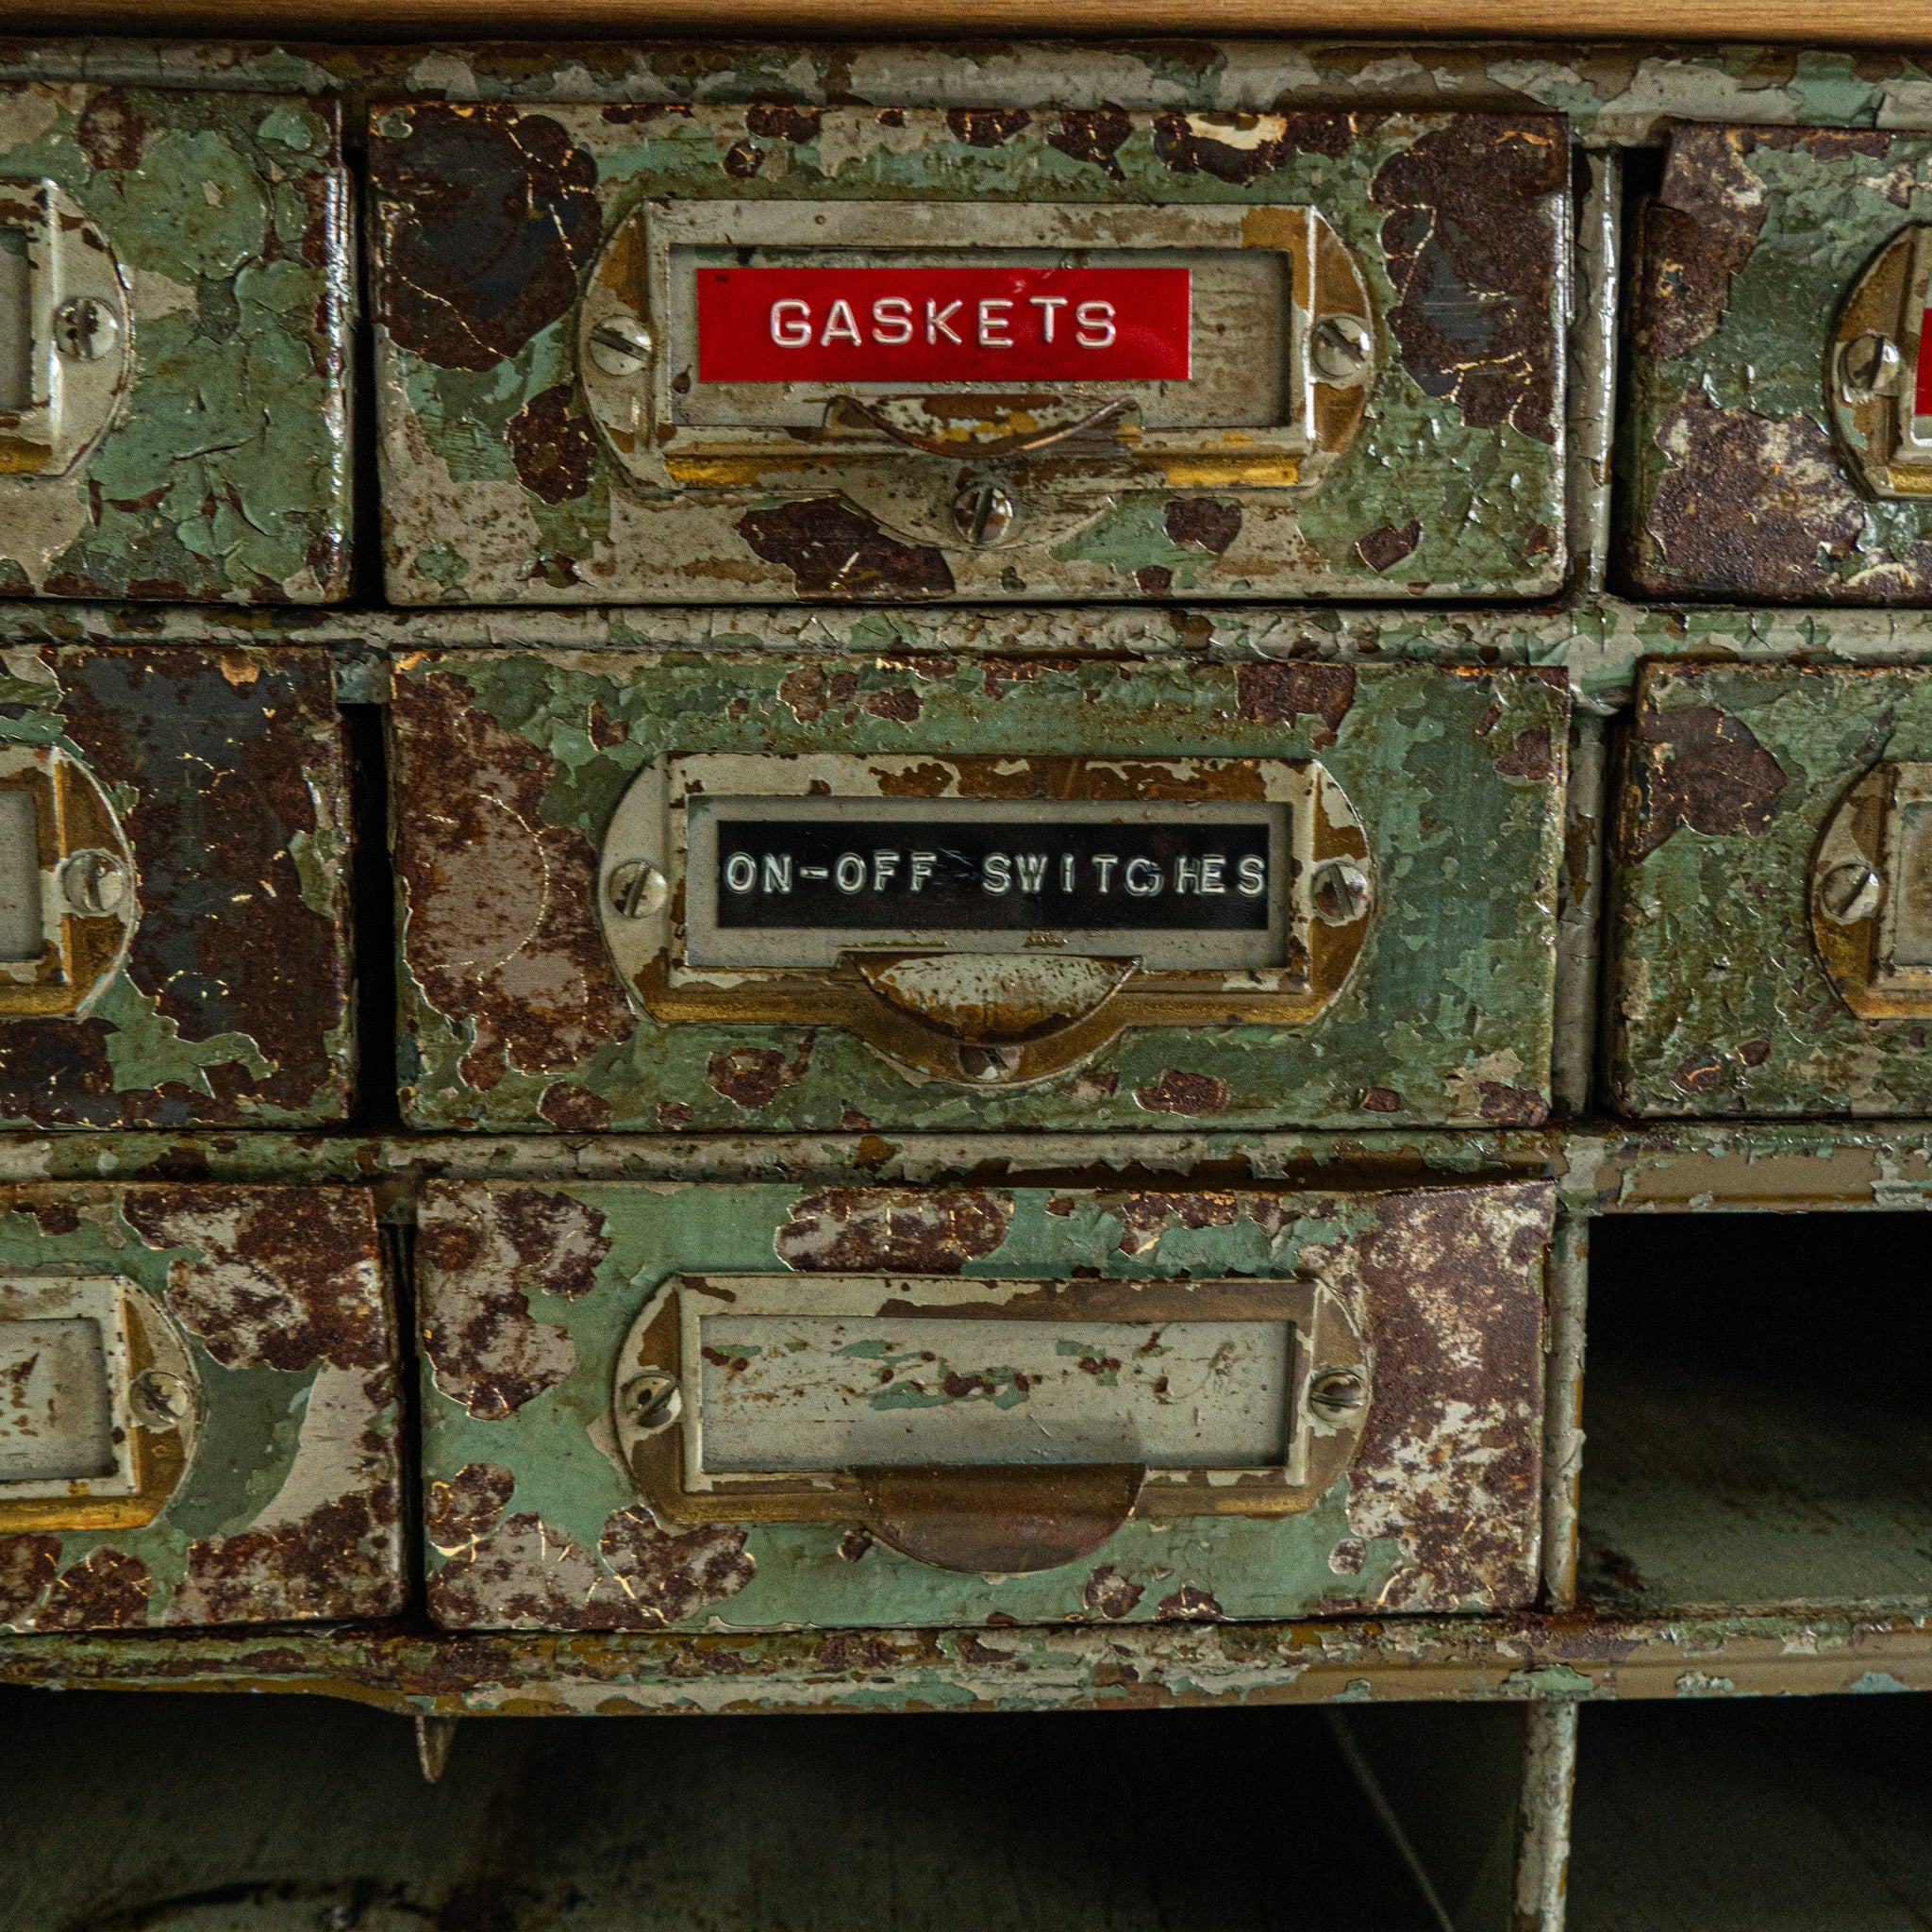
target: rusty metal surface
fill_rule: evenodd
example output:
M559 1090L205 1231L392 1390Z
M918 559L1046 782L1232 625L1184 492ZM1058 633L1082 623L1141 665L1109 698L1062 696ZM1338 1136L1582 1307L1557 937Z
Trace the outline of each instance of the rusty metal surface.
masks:
M8 649L0 659L0 746L56 744L84 765L114 806L132 852L139 910L128 949L84 1016L0 1018L0 1118L13 1127L299 1125L342 1118L350 1081L349 957L345 928L348 796L328 664L320 653L228 647L219 652L158 649Z
M879 1628L861 1632L491 1634L444 1635L384 1625L289 1632L15 1639L0 1644L0 1681L65 1690L125 1689L331 1694L394 1710L478 1716L702 1714L758 1711L1118 1707L1447 1699L1576 1701L1889 1692L1932 1690L1932 1629L1923 1616L1611 1620L1573 1615L1247 1624L1065 1623L968 1630Z
M52 182L113 258L125 307L108 353L129 357L111 423L91 452L54 474L24 473L0 425L0 594L202 601L316 602L346 594L348 563L347 358L350 262L347 176L341 160L339 112L325 98L37 83L0 83L0 203L20 208L25 183ZM88 364L71 359L68 389Z
M390 592L400 603L876 600L1388 594L1527 595L1556 588L1564 574L1560 389L1567 138L1560 120L1331 112L1251 117L1085 111L678 107L423 104L375 108L371 146L377 224L375 308ZM1360 436L1303 499L1284 481L1244 481L1250 434L1173 469L1129 446L1106 465L1091 506L1029 538L1026 504L1068 483L1079 459L1057 451L1012 471L1023 517L1012 541L987 550L954 541L913 503L953 498L953 458L915 459L876 502L844 456L795 436L760 458L731 450L679 464L668 422L619 432L586 410L575 364L581 283L629 275L615 218L641 203L948 202L1041 204L1303 205L1316 195L1369 283L1388 361ZM663 443L671 470L640 484L621 465Z
M1917 758L1932 723L1931 695L1924 671L1752 666L1650 666L1642 677L1618 811L1613 948L1612 1105L1635 1114L1924 1114L1932 1110L1932 1063L1913 1008L1876 1021L1857 1015L1835 985L1813 931L1814 852L1847 791L1872 762Z
M1909 223L1932 218L1932 141L1890 131L1697 126L1674 129L1661 192L1644 208L1637 267L1626 471L1632 493L1631 567L1640 592L1661 597L1703 596L1768 602L1924 603L1932 592L1932 502L1871 498L1834 439L1827 357L1830 326L1875 251Z
M179 1340L196 1418L192 1452L156 1516L135 1526L83 1526L88 1510L67 1500L19 1501L0 1483L0 1627L17 1631L62 1631L381 1616L399 1609L403 1596L395 1333L369 1192L343 1189L144 1184L8 1187L0 1191L0 1266L11 1281L90 1273L125 1278L157 1324Z
M1412 1612L1526 1603L1536 1589L1541 1440L1541 1264L1553 1191L1536 1184L1341 1195L755 1187L432 1184L424 1193L417 1241L425 1357L425 1465L432 1615L448 1628L615 1628L982 1624L1083 1616L1116 1622L1263 1617L1360 1606ZM1089 1559L1029 1574L969 1578L910 1560L847 1524L659 1525L615 1455L608 1411L618 1347L657 1283L684 1269L713 1275L770 1271L774 1260L800 1273L1067 1275L1075 1269L1124 1280L1205 1274L1317 1275L1351 1303L1371 1344L1375 1390L1355 1462L1315 1506L1292 1517L1128 1521Z
M476 652L400 660L391 716L398 804L397 864L405 915L406 1109L418 1126L896 1131L912 1127L1115 1126L1309 1122L1534 1125L1545 1116L1565 693L1541 676L1284 662L1180 667L924 656L809 660ZM1113 758L1181 754L1318 755L1341 784L1379 801L1368 833L1384 896L1354 976L1320 1020L1304 1025L1139 1026L1059 1077L998 1091L912 1078L838 1026L641 1019L634 1014L593 920L598 847L621 793L640 766L664 752L1004 754L1021 745Z

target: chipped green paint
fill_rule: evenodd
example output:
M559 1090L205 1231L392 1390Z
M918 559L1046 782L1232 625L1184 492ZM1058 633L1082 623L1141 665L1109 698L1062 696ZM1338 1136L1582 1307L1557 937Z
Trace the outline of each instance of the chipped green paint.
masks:
M1728 597L1747 601L1887 604L1932 600L1932 503L1879 499L1864 490L1836 441L1827 385L1837 316L1876 252L1909 224L1932 221L1932 141L1922 135L1692 126L1674 131L1660 195L1647 209L1636 270L1637 322L1623 468L1632 495L1632 566L1637 588L1653 596Z
M148 1522L102 1527L64 1527L62 1503L24 1523L24 1501L0 1500L0 1628L42 1631L384 1615L401 1607L398 1431L392 1327L369 1199L361 1191L178 1184L0 1188L0 1276L43 1281L76 1275L122 1276L143 1302L149 1331L170 1334L181 1351L196 1419L188 1464Z
M1925 1114L1932 1111L1932 1060L1921 1024L1908 1018L1863 1019L1849 1009L1827 978L1810 929L1813 857L1826 824L1854 781L1881 758L1902 761L1932 757L1932 678L1917 669L1653 665L1643 674L1628 779L1620 805L1613 925L1613 1097L1621 1109L1641 1114Z
M1566 692L1540 675L1392 666L978 660L948 657L792 661L714 654L703 659L492 652L399 661L393 717L404 914L403 988L407 1116L418 1128L901 1129L1431 1123L1472 1126L1537 1124L1546 1112ZM1102 757L1320 757L1366 824L1380 907L1353 977L1320 1020L1305 1024L1136 1028L1065 1076L1001 1093L911 1078L841 1028L653 1021L632 1013L592 919L595 852L626 782L660 752L804 753L831 747L846 753L1067 752Z
M56 183L108 242L127 292L132 356L111 424L93 448L59 475L0 475L0 592L199 601L314 602L347 593L349 460L346 388L349 282L347 192L333 102L228 92L0 83L0 180Z
M425 1191L417 1242L425 1357L424 1452L432 1617L448 1628L786 1627L1277 1617L1314 1610L1473 1608L1527 1601L1535 1587L1541 1246L1552 1199L1546 1184L1354 1196L828 1188L433 1184ZM619 1348L654 1288L673 1274L770 1274L775 1265L798 1271L808 1302L812 1271L1129 1279L1319 1274L1357 1300L1381 1377L1356 1462L1311 1508L1294 1516L1128 1520L1089 1557L1026 1575L969 1576L920 1563L844 1523L658 1524L618 1458L609 1417Z
M729 108L377 106L370 142L376 214L378 382L390 594L401 604L719 600L1121 597L1547 593L1562 580L1562 454L1557 331L1569 143L1560 120L1374 113L1243 116L1147 112ZM1359 267L1383 332L1365 425L1302 501L1280 482L1234 475L1262 429L1212 432L1170 475L1132 440L1074 507L1052 508L1091 452L1071 443L1042 460L897 453L889 473L812 455L820 481L791 480L815 430L755 458L724 432L686 473L657 461L672 423L605 432L576 359L583 284L631 287L628 269L592 267L640 204L836 202L1170 208L1318 206ZM991 463L1022 506L1011 541L982 551L960 540L944 507ZM537 225L505 216L526 204L547 211Z

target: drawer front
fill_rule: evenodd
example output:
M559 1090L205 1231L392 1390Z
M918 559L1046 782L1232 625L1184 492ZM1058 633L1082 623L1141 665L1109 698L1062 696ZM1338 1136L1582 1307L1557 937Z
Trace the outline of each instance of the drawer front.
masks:
M1620 810L1615 912L1614 1094L1623 1109L1644 1114L1924 1114L1932 1110L1932 853L1918 837L1932 788L1932 671L1651 664L1642 671Z
M335 104L311 98L0 82L0 595L309 603L345 596L348 585L348 427L345 393L351 234Z
M357 1189L142 1184L0 1187L0 1629L47 1631L368 1617L401 1607L395 1337L369 1194Z
M668 1130L1357 1124L1538 1124L1546 1114L1555 909L1568 693L1539 674L1329 664L645 657L497 652L420 655L398 662L391 712L404 955L405 1108L419 1127Z
M351 1076L345 892L348 798L329 662L320 651L156 649L16 649L6 654L0 736L0 1124L71 1127L312 1124L342 1118Z
M431 1614L443 1628L736 1628L1292 1616L1326 1610L1454 1611L1524 1605L1535 1594L1541 1395L1541 1270L1554 1197L1543 1182L1353 1195L603 1184L436 1183L425 1192L417 1249L425 1376L425 1483Z
M1561 582L1560 305L1568 185L1568 130L1560 117L1316 112L1256 115L420 103L377 108L372 131L380 418L391 596L403 603L1011 599L1541 594Z
M1674 129L1660 194L1642 210L1625 473L1632 478L1631 562L1637 587L1649 595L1817 603L1920 604L1932 600L1932 354L1924 326L1932 265L1932 136L1885 131L1696 125Z

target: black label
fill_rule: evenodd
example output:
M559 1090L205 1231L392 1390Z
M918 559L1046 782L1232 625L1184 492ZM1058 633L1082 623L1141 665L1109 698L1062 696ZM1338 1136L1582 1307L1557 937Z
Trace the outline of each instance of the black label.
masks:
M1267 931L1270 922L1270 829L1267 824L1114 824L1065 826L1040 820L935 823L931 820L734 818L717 820L717 924L724 928L923 930L1135 930Z

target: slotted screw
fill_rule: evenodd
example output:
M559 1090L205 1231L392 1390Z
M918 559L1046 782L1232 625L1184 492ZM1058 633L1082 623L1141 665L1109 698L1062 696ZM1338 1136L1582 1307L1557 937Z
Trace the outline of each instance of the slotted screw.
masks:
M589 331L588 340L591 359L602 372L619 377L637 375L648 365L655 345L650 332L635 315L621 311L596 323Z
M1357 865L1341 859L1327 859L1316 867L1310 882L1311 904L1316 914L1325 924L1341 926L1362 918L1370 908L1371 891L1367 874Z
M111 308L93 297L72 297L57 309L54 320L55 343L59 354L66 359L87 361L97 359L110 351L119 334L119 325Z
M1359 318L1347 314L1332 314L1320 318L1310 332L1310 356L1319 376L1333 385L1348 385L1361 381L1369 363L1370 339L1366 325Z
M1896 342L1881 332L1867 330L1843 346L1840 358L1840 387L1846 400L1855 405L1868 403L1893 387L1902 369L1902 358Z
M633 1426L642 1429L656 1429L674 1422L681 1412L682 1399L677 1378L668 1371L648 1368L626 1383L622 1395Z
M161 1427L177 1426L192 1415L193 1404L192 1392L181 1377L166 1371L149 1368L134 1379L130 1391L135 1408L150 1425Z
M612 909L625 919L636 919L652 915L663 908L669 896L669 883L662 872L644 859L632 859L619 864L610 874L608 889L608 900Z
M70 910L80 917L107 917L118 912L126 896L129 883L127 868L119 856L102 849L87 849L71 855L60 870L60 891Z
M953 507L953 521L962 536L974 547L993 547L1005 538L1018 516L1017 507L1008 491L996 483L982 481L966 485L956 497Z
M1352 1370L1328 1370L1318 1373L1312 1379L1309 1390L1309 1401L1314 1407L1331 1413L1341 1413L1360 1407L1366 1399L1366 1383L1361 1374Z
M1819 904L1826 915L1836 923L1850 924L1867 916L1876 908L1882 885L1875 871L1863 860L1851 860L1836 865L1821 879L1818 890Z

